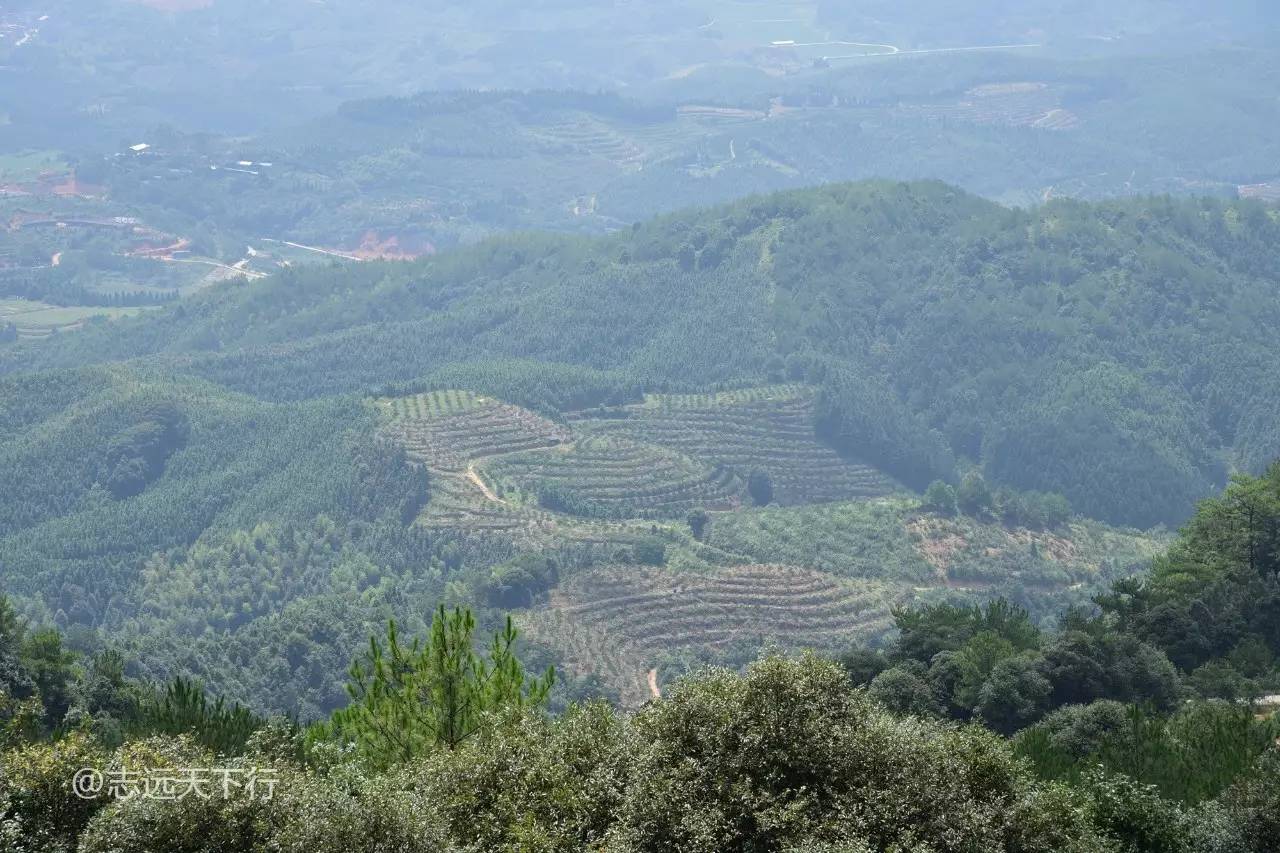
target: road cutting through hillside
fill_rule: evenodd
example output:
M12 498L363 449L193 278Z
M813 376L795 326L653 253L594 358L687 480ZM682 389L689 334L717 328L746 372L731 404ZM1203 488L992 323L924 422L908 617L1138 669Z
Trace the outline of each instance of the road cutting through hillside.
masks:
M895 48L892 52L870 54L862 53L822 56L823 60L828 61L865 58L871 57L904 56L938 54L976 52L1003 51L1019 49L1035 49L1042 48L1043 44L1035 43L1020 43L1016 44L988 45L961 47L914 49L905 50ZM864 45L862 46L893 47L889 45ZM822 42L814 45L795 45L799 46L821 46Z
M261 239L265 242L277 243L299 249L352 261L361 262L365 261L366 259L350 254L332 250L298 243L285 240L277 240L265 237Z
M656 668L651 668L647 674L647 680L648 688L653 699L660 699L662 695L657 680L658 672Z

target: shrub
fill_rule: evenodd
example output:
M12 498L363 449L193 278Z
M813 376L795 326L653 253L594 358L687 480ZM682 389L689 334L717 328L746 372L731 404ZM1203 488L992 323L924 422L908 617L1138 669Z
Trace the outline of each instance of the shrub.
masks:
M1178 853L1186 850L1184 813L1177 805L1161 797L1156 787L1142 784L1126 776L1095 769L1085 774L1081 785L1093 801L1092 820L1101 832L1118 843L1121 851L1155 851Z
M748 480L748 492L755 506L765 506L773 501L773 484L768 472L758 468L751 471Z
M927 510L945 515L954 515L958 510L956 489L942 480L934 480L927 489L924 496L923 508Z
M46 853L74 849L75 840L94 814L104 805L104 801L77 797L71 792L71 781L80 768L105 769L109 755L86 733L74 732L53 743L37 743L4 753L0 760L0 821L0 840L6 831L22 845L12 848L16 853Z
M480 585L480 593L492 606L500 608L519 608L531 606L536 598L558 582L559 566L553 558L545 554L526 553L493 568Z
M660 566L666 564L666 544L659 538L655 536L647 536L636 542L633 547L633 556L635 561L642 565Z
M998 661L979 691L975 712L990 726L1000 732L1008 735L1039 719L1046 709L1051 692L1051 685L1038 669L1035 659L1028 656L1017 656Z
M883 653L860 647L851 650L840 657L840 663L848 673L852 683L856 685L870 684L871 680L889 667L889 661Z
M1129 724L1128 710L1122 703L1110 700L1103 700L1086 705L1070 705L1059 708L1046 716L1035 728L1044 732L1049 746L1076 760L1082 759L1098 751L1107 739L1125 731Z
M870 681L869 694L893 713L919 715L939 715L941 711L923 666L915 661L909 661L879 673Z
M1235 783L1221 798L1222 805L1240 831L1240 835L1250 853L1280 850L1280 751L1272 749L1259 759L1249 774Z
M507 726L490 730L481 738L454 751L437 753L412 769L422 797L431 807L451 837L472 850L572 851L594 849L601 843L622 801L625 763L623 722L607 705L597 703L574 706L557 720L529 714Z
M174 741L153 741L125 748L116 758L134 768L175 766L244 768L271 767L277 780L270 799L236 794L225 798L216 789L211 797L188 796L178 800L136 798L109 806L98 814L82 837L80 853L206 853L210 851L274 850L283 853L337 853L353 849L366 853L448 853L453 850L420 793L415 792L415 780L404 771L371 776L349 766L337 766L322 777L274 756L255 753L229 760L194 754Z
M934 722L894 718L851 684L841 667L809 656L795 661L769 657L752 665L744 676L717 669L678 684L665 698L638 711L628 730L631 756L628 788L612 840L624 850L676 849L690 851L803 849L796 845L864 840L871 849L952 849L958 838L970 849L1006 849L1019 832L1009 821L1030 787L1022 768L998 738L977 728L953 729ZM1059 829L1064 836L1082 837L1088 833L1081 813Z
M975 471L967 474L962 480L957 492L957 501L960 510L969 515L977 516L985 514L994 508L994 497L985 480L980 473Z
M686 519L693 537L697 540L701 541L706 527L710 519L708 513L702 509L694 509L688 513Z
M398 773L371 776L346 768L341 768L327 779L311 774L290 774L284 778L271 813L278 826L273 832L271 849L287 853L346 853L351 850L366 853L453 853L458 849L450 841L431 804L417 787L418 777L407 769Z

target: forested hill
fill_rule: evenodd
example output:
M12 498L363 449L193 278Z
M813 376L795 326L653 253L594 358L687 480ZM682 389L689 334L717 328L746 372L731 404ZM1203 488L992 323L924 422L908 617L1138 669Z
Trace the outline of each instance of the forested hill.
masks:
M474 389L545 409L569 408L632 395L639 387L694 390L796 378L822 387L819 423L831 439L918 486L953 473L956 456L982 464L990 478L1022 488L1061 492L1086 515L1129 523L1177 522L1233 468L1257 470L1280 452L1277 352L1271 342L1280 312L1280 228L1274 211L1251 201L1140 199L1093 205L1058 200L1030 211L1006 209L938 183L863 183L755 198L731 206L670 216L603 239L519 234L411 264L365 264L291 270L261 282L222 285L155 315L0 351L6 374L134 358L266 400L293 401L382 390L399 383Z

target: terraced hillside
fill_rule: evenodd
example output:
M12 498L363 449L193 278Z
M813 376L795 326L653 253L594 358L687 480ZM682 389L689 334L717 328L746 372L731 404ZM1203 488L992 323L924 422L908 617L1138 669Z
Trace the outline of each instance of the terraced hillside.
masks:
M472 392L463 390L447 389L394 398L387 398L379 401L380 406L397 422L421 421L436 419L468 412L491 401Z
M701 394L648 395L641 402L568 415L568 426L490 397L454 390L377 401L387 417L385 430L432 472L431 496L417 523L473 536L493 533L519 550L571 548L598 568L568 570L562 583L520 616L531 641L547 650L571 678L595 677L612 687L624 704L638 705L665 681L703 662L745 662L765 642L835 651L882 635L891 628L890 607L907 601L978 600L1004 595L1041 614L1087 600L1090 593L1148 560L1162 546L1158 537L1078 519L1046 531L1007 526L991 514L975 517L934 514L879 471L841 455L820 441L813 431L815 392L805 385L789 384ZM769 473L775 504L754 508L745 480L757 468ZM685 520L693 508L717 510L697 532ZM639 566L640 544L662 546L654 565Z
M419 522L428 526L459 527L475 530L510 530L529 527L546 516L512 505L494 494L475 469L474 460L536 448L552 446L569 438L568 430L528 410L465 391L445 390L375 401L387 419L384 433L404 447L410 457L426 466L432 475L431 496Z
M498 485L499 494L514 489L539 497L544 505L559 500L564 511L580 515L609 518L682 518L690 509L731 510L744 504L746 488L743 479L726 467L699 461L675 451L617 436L587 436L570 445L502 457L485 466L483 474Z
M621 436L669 448L731 468L743 478L756 468L767 472L773 485L774 500L784 506L881 496L895 491L893 480L868 465L843 457L816 437L813 426L814 390L802 385L779 385L732 392L686 395L649 395L642 404L617 408L604 417L586 417L576 421L575 427L589 434Z
M627 566L600 569L576 575L552 592L548 608L522 614L520 622L532 640L559 651L569 672L576 675L594 674L617 687L632 705L648 692L646 672L666 658L685 652L723 651L738 644L755 648L769 639L789 648L843 649L855 640L877 637L891 628L890 604L894 602L890 589L876 582L848 582L808 569L773 565L744 565L702 573L674 572L654 568Z
M465 471L470 461L478 458L555 445L569 438L568 430L526 409L462 391L453 390L378 401L390 418L388 433L402 443L411 457L438 471Z
M639 168L645 158L645 151L630 138L622 133L619 128L586 114L576 113L562 116L561 120L535 132L552 143L567 147L574 152L603 159L626 169Z

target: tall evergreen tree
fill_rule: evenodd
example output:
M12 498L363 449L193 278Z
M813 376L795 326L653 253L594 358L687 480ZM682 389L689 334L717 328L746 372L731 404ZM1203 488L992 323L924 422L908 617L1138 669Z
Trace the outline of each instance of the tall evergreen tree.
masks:
M389 622L385 644L371 637L367 661L353 663L348 690L353 703L333 716L333 733L352 741L375 763L386 764L406 760L439 748L454 749L481 730L493 713L544 705L555 680L553 669L538 677L528 677L514 650L519 634L509 616L503 629L494 635L487 659L474 650L475 617L469 609L456 608L449 614L442 604L436 613L426 643L415 639L409 647L402 644L395 621Z

